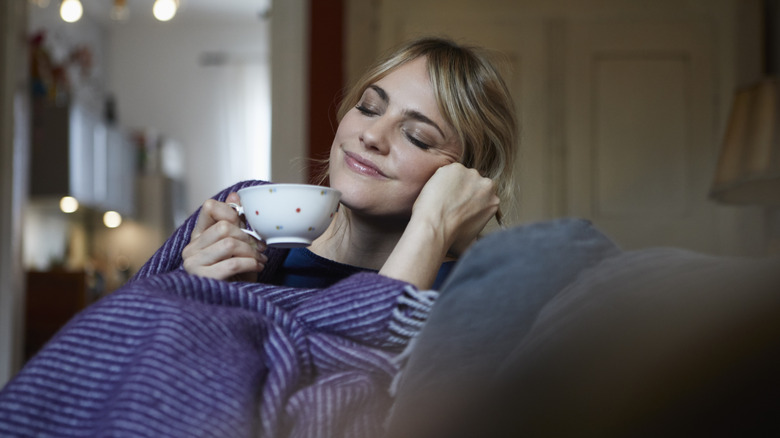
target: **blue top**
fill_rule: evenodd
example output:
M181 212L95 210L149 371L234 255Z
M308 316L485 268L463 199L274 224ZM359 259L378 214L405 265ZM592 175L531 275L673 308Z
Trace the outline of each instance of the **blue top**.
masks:
M306 248L292 248L278 273L278 280L280 285L302 288L325 288L351 275L361 272L378 272L375 270L358 267L337 262L318 256ZM443 262L431 289L439 289L454 265L454 261Z

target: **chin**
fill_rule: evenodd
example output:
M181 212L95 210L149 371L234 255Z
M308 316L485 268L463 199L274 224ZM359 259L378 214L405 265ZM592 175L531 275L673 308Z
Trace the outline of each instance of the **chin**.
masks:
M340 203L352 210L357 211L370 210L376 206L376 200L382 197L378 196L354 185L336 185L334 188L342 193Z

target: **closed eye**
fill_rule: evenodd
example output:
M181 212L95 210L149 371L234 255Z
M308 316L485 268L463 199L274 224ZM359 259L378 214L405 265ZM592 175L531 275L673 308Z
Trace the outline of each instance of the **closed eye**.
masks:
M432 146L424 140L416 136L411 133L406 129L404 129L404 134L408 141L414 145L424 150L429 150Z
M407 136L410 142L424 150L428 150L431 146L414 137L410 136Z
M362 114L368 116L373 116L378 114L378 113L361 104L359 104L354 107Z
M389 99L385 91L378 86L372 85L365 90L359 102L355 107L361 114L368 116L373 116L381 114L384 108L386 108L389 103Z

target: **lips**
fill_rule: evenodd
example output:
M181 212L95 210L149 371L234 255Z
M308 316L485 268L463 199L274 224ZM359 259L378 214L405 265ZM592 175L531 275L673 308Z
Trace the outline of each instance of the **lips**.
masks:
M379 178L387 178L387 176L373 163L369 160L362 157L357 154L345 151L345 162L348 168L357 173L368 176Z

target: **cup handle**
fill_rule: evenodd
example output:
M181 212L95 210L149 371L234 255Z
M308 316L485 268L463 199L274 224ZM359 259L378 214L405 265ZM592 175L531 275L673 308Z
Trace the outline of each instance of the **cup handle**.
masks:
M235 211L236 211L239 216L245 216L243 207L237 204L233 203L228 203L228 207L229 206ZM260 236L253 230L248 229L244 228L240 228L240 230L249 235L260 241L264 241L264 239Z

